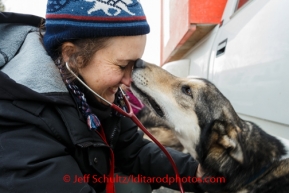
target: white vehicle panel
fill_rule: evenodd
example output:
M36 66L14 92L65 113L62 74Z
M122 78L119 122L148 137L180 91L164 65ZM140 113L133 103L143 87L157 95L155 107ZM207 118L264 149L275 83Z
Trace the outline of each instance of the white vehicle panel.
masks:
M212 32L198 42L183 58L190 60L189 73L190 76L197 76L206 78L213 82L230 101L241 118L254 122L260 126L267 132L273 135L289 139L289 36L289 0L251 0L234 13L238 0L228 0L223 16L223 22L221 26L216 26ZM169 71L174 72L174 69L179 67L177 60L171 67Z
M195 46L192 50L188 53L186 58L190 59L190 64L189 75L192 75L204 78L207 78L208 74L208 70L210 61L210 56L212 49L212 44L213 44L219 27L217 26Z
M209 77L232 103L238 113L283 124L289 125L289 67L288 63L289 59L289 13L288 9L289 5L289 0L255 0L241 10L228 21L225 25L221 27L216 43L220 42L227 38L227 43L225 53L214 59L212 67L212 73ZM214 45L216 49L218 44Z

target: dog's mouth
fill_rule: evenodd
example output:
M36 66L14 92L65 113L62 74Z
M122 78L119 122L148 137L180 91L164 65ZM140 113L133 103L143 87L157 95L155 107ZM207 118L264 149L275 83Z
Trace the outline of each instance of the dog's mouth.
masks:
M132 83L131 85L133 90L134 90L145 99L147 100L147 101L156 113L158 116L163 117L165 116L163 115L165 115L163 111L156 101L151 97L147 94L141 90L134 84Z

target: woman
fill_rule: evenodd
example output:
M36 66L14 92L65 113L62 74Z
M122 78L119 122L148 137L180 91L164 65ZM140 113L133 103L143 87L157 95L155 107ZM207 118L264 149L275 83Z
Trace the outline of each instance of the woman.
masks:
M124 108L118 87L122 84L130 87L131 79L131 74L135 61L142 57L149 28L139 1L102 1L98 0L74 1L62 1L48 0L47 11L43 41L43 46L39 38L38 28L32 26L39 22L39 18L25 15L20 16L10 13L1 13L2 24L0 24L1 37L0 41L0 83L0 174L0 192L92 192L113 191L113 184L104 177L111 177L113 171L120 171L128 176L133 175L137 177L158 177L175 176L174 172L166 157L156 145L143 139L143 134L130 119L121 116L86 88L69 72L68 67L81 78L91 89L109 102L113 102ZM199 164L188 155L169 149L170 153L178 166L181 176L195 176ZM177 183L159 182L151 181L150 185L154 188L162 186L178 189ZM183 187L188 191L197 191L197 184L187 182ZM117 178L120 185L126 183L129 178ZM140 186L138 193L144 188Z

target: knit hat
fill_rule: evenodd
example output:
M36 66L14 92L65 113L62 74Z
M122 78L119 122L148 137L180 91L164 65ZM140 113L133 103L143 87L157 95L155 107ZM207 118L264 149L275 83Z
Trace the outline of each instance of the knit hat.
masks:
M46 30L43 41L48 54L52 56L55 55L56 48L62 44L63 42L75 39L90 38L114 36L126 36L143 35L149 33L150 29L141 5L139 0L48 0L46 16Z

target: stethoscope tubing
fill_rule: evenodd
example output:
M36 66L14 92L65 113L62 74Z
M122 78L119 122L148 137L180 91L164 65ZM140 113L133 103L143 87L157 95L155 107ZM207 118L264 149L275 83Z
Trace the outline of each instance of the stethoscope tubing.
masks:
M180 179L180 177L179 172L175 163L172 157L171 156L161 143L146 129L137 117L136 117L131 108L131 106L125 96L123 96L125 101L126 105L129 109L128 113L122 110L121 108L114 104L111 105L111 108L115 110L124 116L128 117L153 141L163 152L167 157L173 168L176 175L176 179ZM180 190L181 193L184 193L183 187L181 181L182 180L177 180Z

